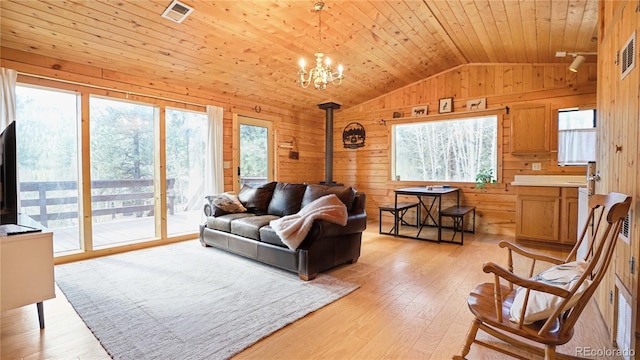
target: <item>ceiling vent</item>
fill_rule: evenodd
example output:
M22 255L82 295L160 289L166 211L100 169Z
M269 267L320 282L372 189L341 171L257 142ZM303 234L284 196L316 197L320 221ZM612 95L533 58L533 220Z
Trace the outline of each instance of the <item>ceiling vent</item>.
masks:
M620 80L624 79L632 70L635 66L636 61L635 60L635 51L636 47L635 44L636 36L635 30L623 47L621 51L622 56L621 57L621 75Z
M185 18L194 10L185 4L178 1L179 0L175 0L171 2L171 3L163 13L162 16L163 17L178 23L182 23Z

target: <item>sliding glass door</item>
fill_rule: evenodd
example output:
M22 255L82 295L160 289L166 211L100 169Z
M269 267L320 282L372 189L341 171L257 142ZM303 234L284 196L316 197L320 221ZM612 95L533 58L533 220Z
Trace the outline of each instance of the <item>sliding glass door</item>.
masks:
M93 248L100 248L152 239L156 237L154 196L154 125L158 112L156 107L143 104L92 96L90 100L90 145Z
M166 180L167 202L167 235L177 235L196 232L199 225L204 219L203 213L204 199L204 168L207 130L208 126L207 118L205 113L168 108L165 113L166 125Z
M54 232L54 252L56 256L75 256L80 252L88 252L140 242L196 234L203 218L205 152L208 129L206 112L170 107L161 101L135 102L119 98L31 85L19 84L16 89L18 161L21 206L20 213L28 215L36 222ZM81 181L81 176L87 176L86 182ZM162 190L160 184L167 185Z
M20 85L16 87L16 115L20 198L21 202L20 212L54 233L54 252L58 254L68 252L78 252L81 248L78 207L79 192L78 183L78 156L79 96L74 92Z

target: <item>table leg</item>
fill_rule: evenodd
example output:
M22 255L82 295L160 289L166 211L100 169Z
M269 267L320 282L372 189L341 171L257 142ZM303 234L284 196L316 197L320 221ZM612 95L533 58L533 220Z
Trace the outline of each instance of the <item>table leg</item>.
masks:
M398 223L398 213L397 209L398 195L399 194L395 193L394 210L394 237L397 237L398 235L399 230Z
M438 225L437 223L438 231L438 244L441 240L442 232L442 227L441 204L441 196L436 197L438 198Z
M423 199L420 195L416 195L418 199L419 203L418 204L418 211L417 215L420 223L416 238L419 238L421 232L426 223L428 224L429 209L426 206L423 201ZM422 218L420 209L423 208L423 206L426 212L425 217L424 221Z
M417 220L417 228L418 232L416 236L417 237L419 237L419 234L422 227L422 214L421 216L422 205L421 198L418 196L419 203L418 204L416 214Z
M433 197L433 198L428 208L424 201L424 197L420 195L416 195L419 201L419 208L424 208L425 212L424 219L420 216L420 228L415 238L419 238L421 231L425 226L429 226L429 218L433 222L433 226L438 226L438 223L431 212L434 211L434 207L437 200L437 196L431 195L424 195L427 197Z

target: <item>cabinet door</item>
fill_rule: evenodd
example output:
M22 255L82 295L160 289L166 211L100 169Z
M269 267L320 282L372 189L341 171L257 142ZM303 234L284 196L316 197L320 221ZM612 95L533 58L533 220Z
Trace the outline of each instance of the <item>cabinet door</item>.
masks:
M516 154L521 153L538 153L550 151L550 146L549 105L533 105L526 107L518 107L512 109L510 132L510 152Z
M517 218L516 223L516 238L522 239L552 242L557 243L559 237L558 222L560 214L560 198L556 196L522 195L517 195L516 214Z
M560 229L560 243L572 245L576 243L578 235L578 207L577 188L562 188L561 206Z

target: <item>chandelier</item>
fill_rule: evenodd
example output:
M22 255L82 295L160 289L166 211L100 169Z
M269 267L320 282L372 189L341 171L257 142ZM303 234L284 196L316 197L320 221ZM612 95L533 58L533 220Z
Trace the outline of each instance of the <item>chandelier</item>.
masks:
M319 36L319 45L318 50L314 55L316 59L316 65L307 72L305 69L305 60L301 58L299 63L300 67L298 74L300 77L299 82L303 88L307 88L313 82L315 89L326 89L326 87L329 82L335 85L341 84L344 77L342 65L338 65L338 72L333 72L331 65L331 60L321 52L322 39L321 32L321 12L325 7L325 2L316 2L314 5L314 9L318 14L319 24L318 28Z

